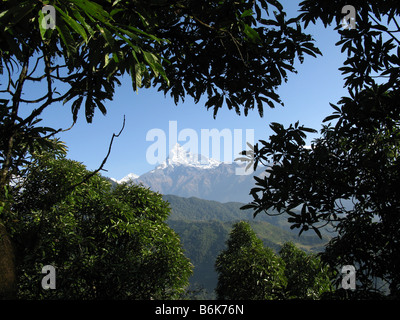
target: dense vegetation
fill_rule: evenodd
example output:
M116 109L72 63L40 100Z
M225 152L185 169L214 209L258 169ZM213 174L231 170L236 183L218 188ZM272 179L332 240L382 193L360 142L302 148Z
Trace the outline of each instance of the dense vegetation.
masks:
M255 234L248 223L243 222L239 222L234 225L227 243L227 248L218 255L215 265L218 275L218 284L216 289L217 299L230 300L269 300L281 298L280 294L287 283L284 273L284 268L283 263L280 258L275 255L271 249L263 246L262 242Z
M331 283L333 273L328 266L324 265L319 256L312 253L308 254L298 248L291 242L286 242L282 247L279 253L279 255L285 265L285 276L287 280L287 284L284 290L284 296L288 299L320 299L334 292L334 288Z
M84 118L92 123L96 109L106 116L108 102L114 98L115 86L120 84L121 75L130 75L133 91L154 86L177 103L189 96L197 103L202 97L206 98L205 108L213 110L214 117L223 105L239 114L256 108L262 117L264 103L270 107L283 103L275 90L287 79L287 72L295 72L294 65L296 60L303 62L305 55L315 55L320 53L313 43L311 36L304 33L296 18L288 20L281 4L276 0L240 1L170 0L140 0L134 1L104 0L47 0L43 1L29 0L18 1L6 0L0 2L0 73L2 77L0 92L0 220L0 297L15 298L17 281L14 250L9 228L3 220L10 209L8 193L12 177L20 175L21 166L30 162L32 153L41 148L55 148L50 139L62 130L41 126L39 117L45 109L56 103L69 104L74 124L77 120L80 110L84 108ZM31 96L26 90L34 84L37 95ZM52 17L45 5L51 5L56 18Z
M253 217L253 212L250 210L242 210L243 203L237 202L230 202L224 203L201 199L194 197L186 198L173 195L163 195L163 199L169 202L173 209L169 218L171 220L211 221L214 220L226 222L227 221L246 220L261 221L270 223L272 225L289 232L293 235L298 236L298 231L290 229L291 225L286 217L279 215L274 216L260 215ZM305 232L303 237L299 238L299 241L308 242L311 244L323 243L316 235L311 232ZM322 237L325 242L328 237L332 236L332 228L324 228L321 231L324 236Z
M82 164L68 159L61 152L57 155L46 153L36 156L35 161L26 168L25 175L16 180L11 190L13 215L6 217L17 251L17 297L25 299L144 299L199 298L215 298L214 291L217 284L217 274L214 267L217 257L224 249L235 220L243 216L239 203L221 203L193 198L182 198L175 196L162 196L140 186L132 184L113 185L106 179L97 174L86 181L82 180L89 173ZM264 221L250 221L251 225L258 230L257 243L273 257L286 241L296 241L301 247L319 249L328 240L322 241L314 236L300 238L293 233ZM53 265L57 272L57 290L43 290L40 285L43 275L38 272L45 265ZM194 264L195 273L188 285ZM204 217L204 211L211 212ZM247 299L257 298L248 295ZM225 210L226 215L219 214Z
M34 164L30 165L25 176L20 178L11 190L13 196L12 215L5 218L17 248L18 298L29 299L167 299L179 297L185 290L193 267L184 255L178 236L165 222L170 212L170 208L160 195L140 186L122 184L113 189L107 180L96 174L83 184L81 178L89 173L82 164L61 157L57 159L48 155L37 156ZM43 276L40 271L44 265L52 265L56 271L57 290L43 290L40 285Z
M299 237L298 233L290 230L288 222L281 216L276 217L260 216L253 220L251 212L240 210L242 203L223 203L195 198L184 198L172 195L164 195L163 199L171 205L171 213L167 221L169 225L179 234L185 254L194 266L193 274L189 280L190 284L189 291L203 289L191 298L215 298L214 290L217 284L217 275L214 265L218 254L227 247L225 243L234 224L239 221L246 220L254 231L258 238L262 240L264 246L271 248L275 253L279 252L285 243L290 242L307 253L324 251L324 245L329 241L329 237L325 236L321 239L315 235L306 233Z
M323 266L319 258L311 254L308 255L289 242L284 244L278 256L269 248L264 246L261 240L256 236L249 223L242 221L234 224L227 242L227 248L218 255L215 265L218 275L218 284L216 289L217 299L248 300L298 299L320 299L324 294L332 291L330 280L332 275L328 268Z
M337 232L321 257L335 272L343 265L351 264L358 268L358 289L334 297L349 296L359 298L384 297L385 292L374 285L377 279L388 284L390 298L400 297L400 198L398 185L400 181L400 121L398 107L400 96L399 1L355 0L353 4L357 10L356 29L341 30L341 9L348 4L345 0L322 1L306 0L300 4L301 15L288 20L281 4L276 0L207 1L203 0L105 1L74 0L66 1L4 0L0 4L0 165L0 298L47 298L174 298L182 294L192 267L184 256L177 235L166 223L169 211L161 196L140 187L122 185L114 189L95 172L89 173L81 164L59 157L64 146L54 138L60 130L41 126L39 117L46 108L55 103L69 104L74 124L83 106L87 122L91 122L97 109L107 114L106 102L114 98L115 87L123 74L130 74L133 90L153 86L178 102L189 95L196 103L206 96L205 108L213 110L214 117L223 105L239 114L256 108L262 117L264 104L271 107L282 103L276 91L294 69L295 60L303 61L305 54L316 57L320 53L303 29L319 20L326 26L336 23L341 39L337 44L346 55L342 70L348 95L332 106L335 111L325 119L320 136L306 149L306 132L317 132L298 123L286 127L272 122L273 135L257 144L245 155L250 163L273 163L264 179L256 179L256 186L251 191L254 201L245 207L255 213L285 214L292 227L302 231L312 230L321 237L321 227L331 224ZM281 257L265 247L248 226L242 223L235 226L217 262L220 281L217 292L220 298L241 298L318 297L325 286L325 275L316 283L308 272L302 280L279 264L286 258L286 268L311 261L289 245L284 246ZM69 283L68 289L44 292L37 286L40 267L44 263L57 265L59 283ZM55 29L43 27L48 17L42 13L43 4L52 4L58 15ZM26 87L40 83L38 96L27 96ZM247 279L238 290L229 279ZM269 266L273 281L265 284ZM352 208L344 206L343 201L353 202ZM203 239L207 247L214 238ZM317 262L306 267L313 270ZM300 290L299 283L308 290ZM256 263L249 266L249 259Z
M331 103L334 113L326 117L318 138L314 140L310 148L306 148L306 133L317 131L295 123L286 128L277 122L270 125L274 133L268 140L262 140L254 146L254 152L248 161L254 162L254 168L259 164L273 163L264 179L256 178L256 186L251 190L254 200L243 208L253 209L255 213L276 211L287 216L293 227L300 229L300 233L312 229L319 235L321 226L332 225L338 233L330 242L322 257L333 268L338 270L345 265L357 266L358 289L354 292L349 291L344 294L360 298L373 297L383 297L387 294L385 286L377 287L376 280L388 283L390 298L400 298L400 192L398 186L400 182L400 115L399 111L400 91L399 71L400 67L400 40L397 36L400 29L397 19L400 14L399 3L394 1L357 1L357 25L355 30L340 30L341 40L337 43L347 55L341 71L345 77L344 85L348 90L348 96L341 98L336 105ZM335 21L339 24L340 18L334 9L343 7L346 3L340 0L326 1L306 0L301 3L302 19L306 24L320 19L325 26ZM351 207L343 205L345 201L352 203ZM342 281L338 277L337 286Z

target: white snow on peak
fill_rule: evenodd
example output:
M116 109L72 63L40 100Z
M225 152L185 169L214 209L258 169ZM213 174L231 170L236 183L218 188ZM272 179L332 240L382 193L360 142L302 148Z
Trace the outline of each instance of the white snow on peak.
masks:
M133 173L129 173L128 175L119 180L117 180L113 178L111 178L111 179L119 184L126 182L130 182L129 181L137 179L139 176Z
M188 151L177 142L170 150L168 158L156 168L158 169L163 169L169 166L177 166L181 165L199 168L208 169L213 168L218 166L223 162L210 158L208 158L202 155L192 153Z
M188 151L177 142L170 150L168 158L154 169L149 172L153 173L156 169L164 169L168 167L173 167L183 165L183 166L194 167L204 169L211 169L219 166L223 162L210 158L208 158L202 155L192 153ZM128 175L119 180L112 178L111 179L119 184L122 183L137 179L139 176L133 173L129 173Z

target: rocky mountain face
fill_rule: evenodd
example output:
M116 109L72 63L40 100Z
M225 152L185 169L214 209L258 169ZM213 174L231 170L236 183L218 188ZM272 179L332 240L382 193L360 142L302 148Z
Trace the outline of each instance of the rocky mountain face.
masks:
M193 196L203 199L224 202L236 201L239 202L248 202L252 199L249 193L251 189L255 184L254 175L261 176L265 173L265 168L247 175L239 174L244 172L243 165L235 162L230 164L207 158L201 155L193 154L187 151L177 143L172 149L167 159L154 169L136 178L131 174L133 183L141 183L154 191L164 194L171 194L183 197L189 197ZM127 181L129 175L121 180L122 181Z

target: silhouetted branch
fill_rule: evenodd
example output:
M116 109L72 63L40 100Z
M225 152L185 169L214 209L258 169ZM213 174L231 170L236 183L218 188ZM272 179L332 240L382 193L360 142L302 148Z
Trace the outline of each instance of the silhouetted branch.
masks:
M121 129L118 134L113 133L109 146L108 151L106 156L103 160L99 168L92 172L82 179L83 180L73 185L69 188L69 191L71 191L78 186L84 183L90 179L92 177L102 170L105 164L106 163L111 152L111 150L114 139L119 137L123 131L125 126L125 116L124 114L123 124Z

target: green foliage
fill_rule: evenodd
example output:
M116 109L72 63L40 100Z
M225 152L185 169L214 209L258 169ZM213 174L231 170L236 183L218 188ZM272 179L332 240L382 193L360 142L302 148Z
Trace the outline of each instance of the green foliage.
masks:
M169 225L179 234L186 255L194 265L194 272L190 279L190 288L196 288L200 287L207 291L209 299L215 298L213 294L218 278L214 266L218 254L226 248L225 244L234 223L241 220L248 220L252 228L265 246L269 247L277 253L285 242L291 241L298 247L308 252L321 252L329 239L325 234L321 240L315 235L304 234L299 238L296 232L290 231L288 221L282 216L271 217L264 215L260 215L253 219L251 210L239 210L243 203L221 203L192 197L186 198L170 195L164 195L163 199L171 205L171 213L167 221Z
M396 32L400 31L396 18L400 15L397 4L392 1L357 1L353 4L358 11L356 30L339 30L342 39L336 44L342 47L342 52L347 51L347 58L341 70L345 76L345 84L349 92L349 97L342 97L337 105L331 104L334 112L323 121L327 123L321 130L321 137L313 141L311 148L305 148L305 132L314 131L295 124L285 128L281 124L271 123L274 133L268 141L260 140L261 145L254 145L254 163L272 164L267 170L269 175L262 179L256 178L256 187L251 190L254 200L243 208L254 210L255 214L273 209L281 213L286 213L293 228L300 228L300 233L312 228L319 236L321 226L331 224L339 234L333 238L322 257L334 269L339 269L344 265L356 265L358 286L355 296L367 297L371 294L384 294L383 290L375 285L377 279L388 282L391 296L398 297L400 287L400 255L398 243L400 238L399 199L399 184L400 120L398 111L399 91L399 40L394 32L383 25L386 17L388 25L391 21ZM346 3L340 0L327 2L309 0L301 2L302 20L307 24L320 19L326 26L335 19L338 24L341 17L334 8L342 8ZM340 277L335 284L340 285Z
M239 114L242 105L246 116L248 111L257 108L261 117L263 113L263 104L274 107L275 103L282 103L275 90L282 82L287 80L287 72L296 72L292 65L297 57L302 62L305 54L319 54L319 50L314 47L311 37L302 33L301 28L296 19L285 19L286 14L278 1L213 1L196 1L180 2L177 6L181 15L172 18L171 29L159 35L171 41L168 45L160 44L164 57L171 63L164 65L167 75L171 82L170 89L164 84L160 84L160 89L177 99L184 99L186 94L192 97L197 103L202 95L208 94L205 105L208 109L212 108L215 116L224 103ZM156 79L157 86L161 79Z
M256 108L262 117L265 102L270 108L281 102L276 90L287 78L287 72L295 72L294 65L296 59L303 63L304 54L315 56L321 52L314 46L311 36L303 33L298 18L286 19L286 14L278 1L208 1L188 0L174 1L166 0L144 1L50 0L46 1L26 0L20 1L2 0L0 4L0 74L5 76L0 89L0 132L3 139L0 145L0 198L1 208L5 209L6 196L3 192L13 176L23 176L21 166L30 162L32 154L40 149L52 149L50 139L61 130L38 126L38 118L46 108L54 103L70 104L73 122L77 121L79 111L83 106L86 122L92 122L97 108L104 116L107 112L106 102L113 99L116 85L120 85L119 77L127 73L131 77L133 90L153 86L166 94L170 93L176 104L188 94L197 104L202 96L207 96L206 107L213 110L215 116L224 103L239 114L243 108L245 116L251 110ZM37 96L29 97L24 90L28 84L35 84L44 91ZM54 18L41 11L46 4L54 8ZM20 104L32 106L21 113ZM8 226L0 236L8 238L6 230L15 226ZM56 28L47 28L49 18ZM5 259L13 260L12 254ZM62 196L54 195L54 200Z
M42 119L35 119L25 122L20 118L16 120L13 114L12 107L9 105L10 99L0 99L0 135L2 138L0 141L0 162L1 168L8 168L8 170L0 171L0 176L3 189L5 186L4 182L9 181L12 177L22 173L23 167L32 160L31 155L38 152L45 151L60 155L66 154L66 146L58 139L49 138L58 131L48 127L38 126ZM18 124L18 130L15 130L15 120Z
M112 99L115 85L119 83L117 76L126 73L131 76L133 89L154 85L166 94L170 93L176 102L188 95L198 102L201 96L207 94L206 108L213 108L215 115L223 103L240 114L240 107L244 106L245 114L256 106L261 116L264 102L273 108L275 102L281 103L279 97L274 91L282 82L287 80L287 72L295 72L293 65L297 57L302 63L305 53L314 56L321 52L313 45L311 36L304 34L296 18L286 20L283 8L278 1L205 1L83 1L79 0L63 1L54 0L41 2L27 0L22 2L2 1L0 7L1 40L0 45L0 70L9 67L13 59L22 65L36 53L43 54L47 65L46 75L64 83L71 88L56 101L72 101L72 110L75 120L80 107L84 103L86 119L91 122L96 107L105 114L104 100ZM42 13L43 4L51 4L55 9L56 18L54 30L44 28L43 24L50 18ZM48 92L48 101L53 100L52 92Z
M217 283L217 274L214 268L215 261L219 253L225 248L225 244L231 228L231 223L224 223L217 221L207 221L173 220L169 220L168 225L179 235L185 254L190 260L194 267L193 273L189 280L190 285L189 290L199 287L204 289L210 300L215 298L214 290Z
M261 142L265 144L255 156L265 161L269 159L280 159L268 170L270 174L266 179L257 179L256 186L252 191L255 200L244 208L254 208L256 213L266 210L274 209L288 214L288 221L292 223L292 228L301 228L301 232L311 228L318 233L321 226L331 224L340 235L329 243L323 258L338 269L347 264L357 265L361 287L358 291L376 291L373 278L379 278L391 283L393 295L398 289L398 252L399 226L398 211L400 195L397 186L400 180L398 167L399 141L399 117L396 113L398 93L393 91L385 92L381 86L360 92L356 101L347 97L341 100L341 107L334 114L338 116L336 126L326 125L321 131L322 137L314 141L311 149L304 148L293 139L284 134L278 133L272 137L269 142ZM340 277L336 283L340 285Z
M264 246L262 242L256 235L248 222L242 221L234 224L227 242L227 248L221 252L217 258L215 266L218 273L218 283L216 291L218 299L256 299L260 300L271 299L320 299L334 291L331 284L333 274L328 267L323 265L319 257L314 254L306 252L298 248L290 241L284 243L278 255L274 254L270 248Z
M286 217L277 214L277 211L269 211L272 215L258 215L254 218L252 210L242 210L243 203L235 202L220 203L220 202L201 199L194 197L187 198L171 195L163 195L163 199L171 204L172 210L169 220L211 221L212 220L228 222L243 220L252 220L257 223L251 225L255 228L258 222L269 222L265 226L269 224L276 227L275 230L265 230L265 238L269 238L276 242L282 243L290 240L297 243L297 240L306 245L317 245L327 240L331 235L330 231L322 229L322 241L313 234L307 234L299 238L296 231L290 229L291 224L288 222ZM257 232L260 236L264 236L262 228L258 228ZM293 211L298 212L295 208ZM291 236L287 231L290 231Z
M12 231L12 237L17 246L18 298L29 299L165 299L177 297L187 286L192 267L188 259L184 256L178 235L165 222L170 210L160 195L139 186L120 185L114 190L109 182L97 174L87 181L83 180L89 173L82 164L63 158L39 157L36 165L32 165L26 176L13 189L14 201L12 209L13 215L6 221ZM56 269L57 290L44 291L40 286L42 265L52 264Z
M280 258L274 254L272 250L263 246L262 241L258 239L248 223L244 222L239 222L234 225L227 243L227 249L221 252L215 263L215 267L218 273L218 284L216 289L217 299L229 299L266 300L276 299L281 297L281 290L286 286L286 279L284 275L284 265Z
M400 63L399 54L392 51L400 44L400 40L396 36L400 29L397 20L400 13L398 2L394 0L383 1L375 0L369 0L365 1L359 0L351 3L356 9L357 13L356 22L356 29L352 30L341 30L341 20L343 17L339 12L338 8L342 8L349 3L343 0L337 0L326 2L322 4L318 1L314 0L307 0L300 4L302 13L300 16L306 27L311 22L315 23L317 20L321 20L325 26L330 24L336 22L341 39L336 45L341 46L341 51L347 53L347 57L343 67L339 68L345 76L345 85L351 90L357 92L376 83L376 75L384 76L388 75L390 86L394 85L398 87L399 72L398 67Z
M285 275L287 279L287 285L285 289L285 297L289 299L319 299L333 291L333 288L331 284L331 278L333 277L333 273L329 271L328 266L323 266L320 258L313 254L309 254L299 249L291 242L287 242L282 247L279 253L279 255L285 263Z
M168 225L179 234L185 254L194 265L194 271L192 276L189 281L191 287L198 285L208 291L211 298L217 283L217 274L214 267L215 262L218 255L222 250L226 249L225 243L228 238L233 224L238 220L221 222L216 220L211 221L183 220L168 220ZM295 235L278 227L274 226L267 222L250 220L248 222L256 233L257 237L261 239L264 245L278 252L284 243L288 241L292 241L300 248L309 252L321 252L329 239L320 240L317 236L303 236L299 238ZM174 204L171 203L172 211L174 211Z

